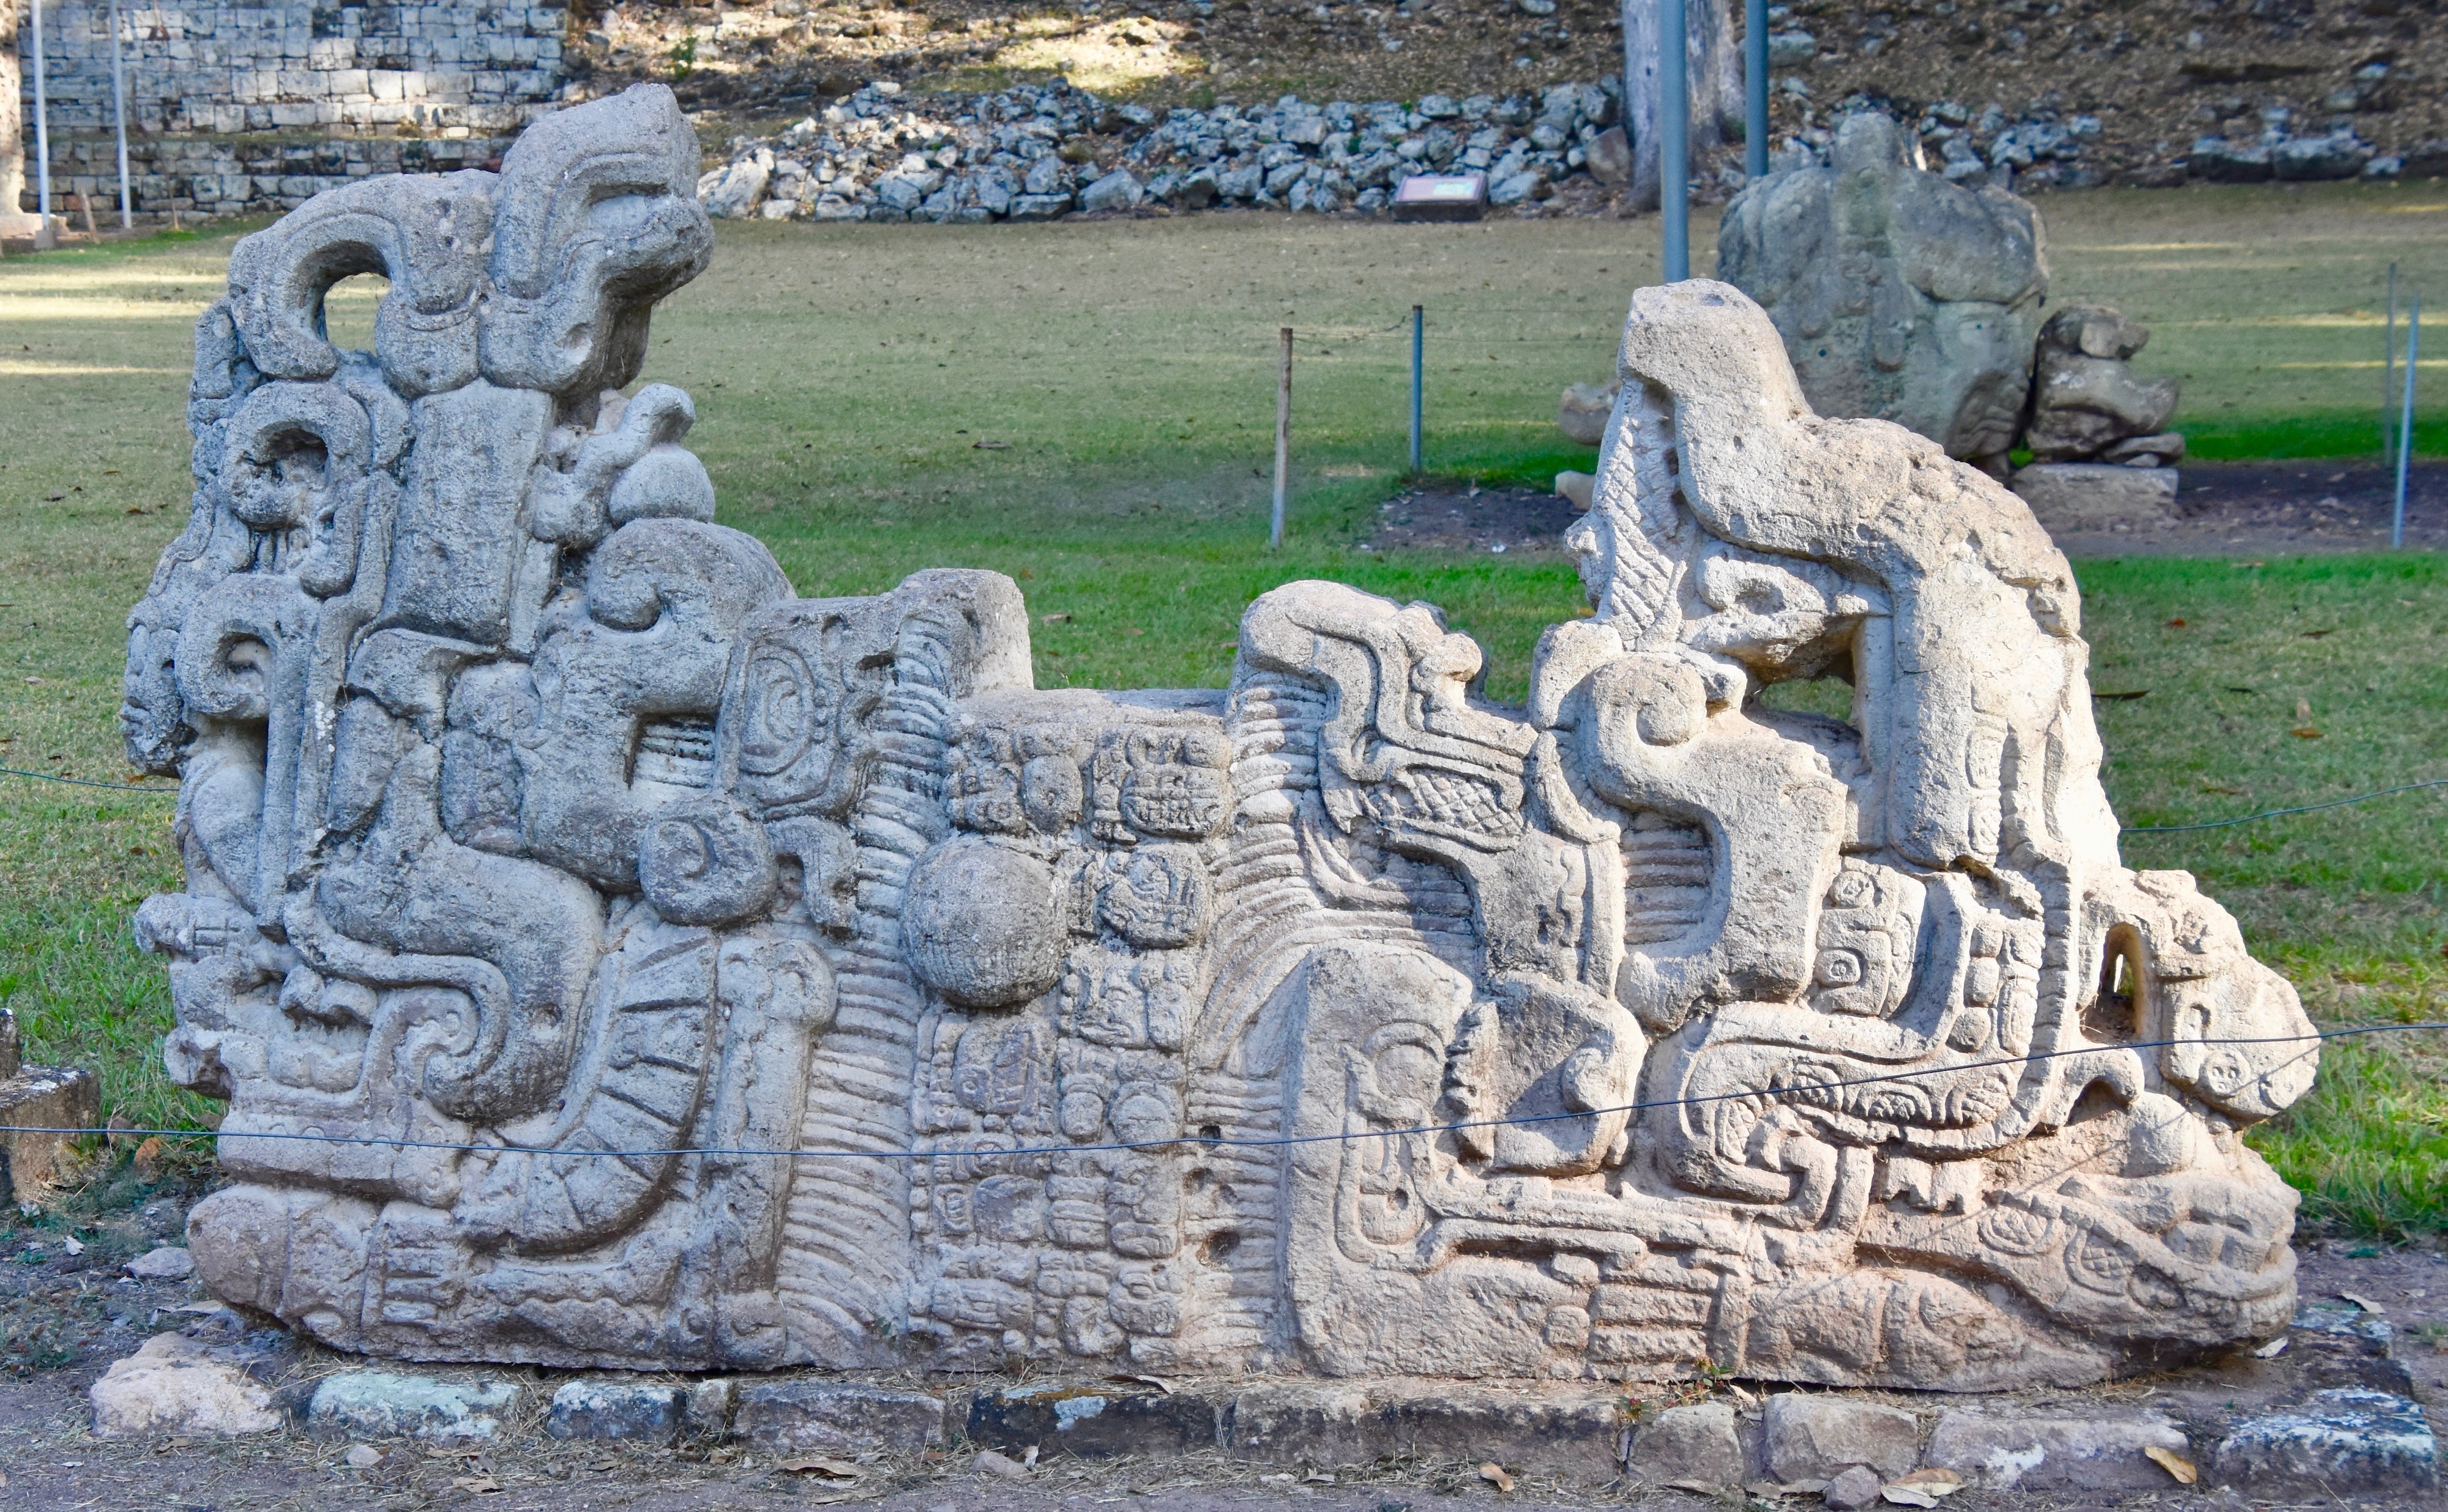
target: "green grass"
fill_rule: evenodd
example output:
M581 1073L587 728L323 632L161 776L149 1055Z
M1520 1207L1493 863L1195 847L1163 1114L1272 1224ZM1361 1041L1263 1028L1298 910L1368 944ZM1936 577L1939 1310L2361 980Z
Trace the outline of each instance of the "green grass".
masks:
M1041 685L1220 685L1245 603L1279 582L1314 575L1436 603L1488 649L1490 693L1518 698L1540 629L1576 606L1574 575L1558 558L1359 551L1403 465L1409 305L1429 309L1428 466L1445 475L1533 482L1588 459L1553 431L1557 391L1605 373L1629 292L1656 275L1653 222L1562 221L1417 228L1238 214L1153 222L969 228L723 225L717 266L659 316L646 377L688 388L725 519L768 542L802 594L877 592L922 565L1001 569L1028 593ZM228 233L0 262L0 765L120 780L114 722L123 620L187 501L183 397L191 320L220 285ZM2448 577L2436 557L2098 563L2081 566L2097 687L2150 695L2099 705L2112 797L2134 825L2214 818L2448 773ZM2362 314L2389 258L2448 291L2448 254L2416 191L2344 188L2052 197L2056 297L2122 300L2160 330L2141 365L2189 374L2183 424L2205 445L2346 446L2376 406L2318 364L2378 358L2378 321ZM170 1012L161 964L133 950L126 921L145 893L177 886L165 799L0 778L0 1000L18 1012L33 1055L99 1068L107 1106L140 1123L210 1120L211 1106L165 1085L153 1057ZM2427 1013L2448 913L2437 794L2230 830L2126 839L2130 864L2195 870L2326 1020ZM2415 1046L2377 1043L2343 1051L2307 1106L2258 1139L2325 1222L2373 1232L2438 1224L2438 1169L2413 1158L2440 1084ZM1278 326L1296 326L1294 492L1288 547L1264 549ZM335 335L363 339L373 297L353 287L335 297ZM2383 1084L2400 1101L2370 1112L2355 1100ZM2322 737L2297 737L2299 699Z

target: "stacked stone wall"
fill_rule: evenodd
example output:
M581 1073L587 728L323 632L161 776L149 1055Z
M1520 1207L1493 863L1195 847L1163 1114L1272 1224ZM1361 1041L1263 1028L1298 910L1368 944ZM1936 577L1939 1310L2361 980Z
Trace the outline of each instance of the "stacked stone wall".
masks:
M362 174L478 166L563 92L565 9L557 5L437 4L318 5L296 0L252 4L204 3L122 7L119 39L125 71L130 165L139 209L220 211L287 209L316 191ZM52 0L43 10L54 209L80 196L116 201L110 16L108 5ZM16 94L32 155L31 0L18 0L16 36L24 67ZM24 204L32 208L33 170L28 163Z

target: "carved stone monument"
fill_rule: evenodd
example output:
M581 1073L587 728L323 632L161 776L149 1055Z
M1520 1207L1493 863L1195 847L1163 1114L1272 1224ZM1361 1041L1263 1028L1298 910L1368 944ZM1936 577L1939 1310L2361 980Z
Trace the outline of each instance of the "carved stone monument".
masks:
M172 963L175 1077L230 1101L219 1150L232 1183L194 1210L189 1241L211 1291L344 1349L394 1357L679 1369L814 1365L1618 1380L1717 1368L1781 1380L1958 1388L2080 1382L2278 1331L2292 1311L2291 1193L2237 1137L2305 1092L2315 1065L2298 1000L2185 874L2119 865L2067 565L2006 489L1892 424L1815 417L1763 312L1721 283L1644 289L1634 301L1593 510L1573 531L1595 613L1548 632L1522 708L1480 698L1481 650L1431 609L1314 581L1278 587L1249 608L1230 688L1167 694L1035 689L1022 596L995 573L930 570L876 598L798 600L760 544L718 524L681 392L637 377L651 306L707 262L693 137L665 90L644 87L542 121L491 174L371 181L319 198L242 244L197 341L194 514L131 621L126 733L140 765L180 773L188 890L146 903L138 930ZM391 275L373 354L335 350L316 317L326 286L364 268ZM1849 681L1849 721L1776 708L1776 683Z
M1748 187L1727 206L1720 236L1717 274L1759 301L1771 316L1812 405L1826 414L1892 419L2000 476L2024 412L2042 300L2049 288L2044 225L2032 204L1995 185L1972 189L1912 166L1900 124L1881 112L1849 113L1838 124L1826 164L1774 174Z

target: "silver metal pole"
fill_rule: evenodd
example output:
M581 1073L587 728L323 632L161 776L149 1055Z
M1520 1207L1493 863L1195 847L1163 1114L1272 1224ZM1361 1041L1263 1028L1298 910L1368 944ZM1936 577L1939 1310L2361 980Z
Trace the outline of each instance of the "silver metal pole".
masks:
M2413 419L2420 314L2420 297L2418 291L2412 297L2409 311L2405 373L2403 383L2400 431L2397 450L2391 542L2393 549L2401 547L2406 500L2408 468L2413 445Z
M1688 25L1684 0L1659 0L1659 128L1664 278L1668 283L1690 278L1689 212L1689 174Z
M120 0L110 0L111 46L118 171L120 187L120 217L122 230L133 228L132 196L126 136L125 92L121 37Z
M46 63L42 17L42 0L30 0L34 64L39 220L35 242L37 250L49 250L57 244L51 213L51 190L48 139Z
M1747 0L1745 47L1746 58L1746 175L1751 182L1765 177L1769 170L1769 144L1768 0Z
M1416 305L1411 310L1412 323L1409 448L1409 471L1417 475L1423 469L1424 363L1424 307Z
M2388 272L2388 302L2384 344L2384 371L2381 395L2381 432L2384 466L2391 460L2394 438L2394 428L2390 421L2389 411L2396 395L2395 367L2398 303L2398 263L2391 262Z
M1278 398L1275 437L1275 466L1270 540L1270 549L1279 548L1284 538L1287 502L1291 376L1294 335L1293 328L1280 328L1280 354Z

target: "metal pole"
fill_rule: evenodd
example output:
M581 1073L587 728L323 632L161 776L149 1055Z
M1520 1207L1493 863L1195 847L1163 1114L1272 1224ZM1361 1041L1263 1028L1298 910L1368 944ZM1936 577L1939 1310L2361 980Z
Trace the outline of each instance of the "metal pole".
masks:
M1409 430L1409 472L1419 474L1423 469L1424 353L1424 306L1414 305L1411 312L1412 322Z
M51 192L48 141L46 64L42 18L42 0L30 0L34 64L38 190L38 225L35 242L36 250L49 250L57 245L51 214Z
M117 144L117 161L120 187L120 217L123 230L133 228L132 196L127 149L124 81L120 31L121 28L119 0L111 0L110 14L115 122Z
M1769 170L1768 0L1748 0L1746 10L1746 176L1752 182L1765 177Z
M1659 0L1659 126L1664 278L1670 283L1690 278L1688 148L1690 115L1687 83L1688 31L1685 0Z
M2420 297L2418 291L2412 297L2408 317L2408 332L2399 442L2397 450L2391 545L2393 549L2401 547L2405 509L2408 468L2413 443L2412 432L2420 314Z
M2395 367L2398 299L2398 263L2391 262L2388 272L2388 308L2384 345L2384 367L2381 431L2384 466L2391 458L2394 434L2388 412L2396 392Z
M1293 328L1280 328L1280 355L1275 443L1275 466L1270 542L1270 549L1281 547L1285 531L1289 458L1289 441L1293 340Z

